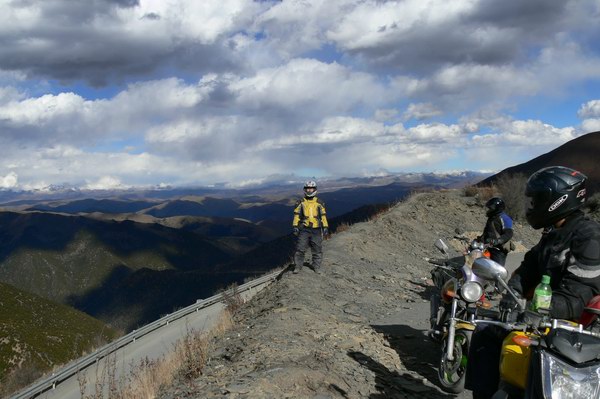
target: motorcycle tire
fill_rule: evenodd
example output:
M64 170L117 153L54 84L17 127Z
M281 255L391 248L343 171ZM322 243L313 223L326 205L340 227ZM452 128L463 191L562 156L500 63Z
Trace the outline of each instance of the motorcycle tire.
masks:
M472 330L457 330L455 334L454 349L453 353L454 357L453 361L448 360L446 355L447 337L445 337L442 343L442 352L438 369L438 378L442 388L445 392L457 394L464 391L469 346L471 341L472 334Z

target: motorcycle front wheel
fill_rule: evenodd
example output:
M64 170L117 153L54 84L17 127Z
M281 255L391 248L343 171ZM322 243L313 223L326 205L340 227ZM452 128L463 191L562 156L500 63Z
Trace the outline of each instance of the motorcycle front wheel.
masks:
M447 359L447 335L442 342L442 352L438 372L438 378L442 388L445 392L452 393L461 393L464 389L467 365L468 352L472 334L472 330L456 330L454 343L453 356L453 360Z

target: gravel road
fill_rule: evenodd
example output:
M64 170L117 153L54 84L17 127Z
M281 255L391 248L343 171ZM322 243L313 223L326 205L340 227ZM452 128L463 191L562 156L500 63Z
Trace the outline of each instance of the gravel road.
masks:
M435 346L426 335L429 325L428 317L429 313L429 302L426 297L403 307L401 311L394 312L379 320L375 320L372 324L375 329L384 333L391 345L399 354L406 366L424 379L437 385L437 369L440 356L440 348ZM524 252L509 253L506 264L507 269L511 272L518 267L523 258ZM465 391L454 398L469 399L473 397L469 391ZM440 396L449 395L440 391Z
M347 230L336 234L324 244L324 272L320 276L306 268L297 276L284 269L279 279L243 306L235 316L235 327L223 336L215 337L209 361L200 377L192 381L179 380L162 391L161 398L432 398L455 397L441 391L437 384L436 370L439 347L423 335L428 326L431 265L424 258L437 256L433 243L438 238L444 238L457 254L462 248L461 242L452 238L457 227L469 235L479 235L485 223L484 209L476 199L463 197L458 190L416 194L371 221L354 225ZM517 264L524 251L538 241L539 234L527 227L515 224L517 251L510 255L510 264ZM464 392L459 398L469 398L470 394Z

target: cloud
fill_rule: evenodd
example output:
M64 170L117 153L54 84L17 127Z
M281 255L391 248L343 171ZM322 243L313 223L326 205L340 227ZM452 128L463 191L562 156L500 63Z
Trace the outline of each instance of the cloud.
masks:
M573 127L562 128L558 128L538 120L528 120L524 121L512 121L506 124L500 129L498 133L492 134L474 135L472 139L473 143L477 146L487 147L498 146L518 146L529 147L533 142L537 146L549 147L550 146L560 146L566 142L578 137L578 132Z
M582 105L577 114L581 119L596 117L600 117L600 100L592 100Z
M56 0L51 2L11 2L0 4L0 40L4 43L0 51L0 68L7 70L21 70L32 76L46 77L66 82L82 79L97 85L105 85L113 80L122 81L128 76L143 76L174 64L199 70L235 69L234 55L227 45L228 36L245 28L261 8L260 3L237 0L230 0L198 2L176 1L116 1L74 2L66 0Z
M442 114L441 110L437 109L433 104L429 103L423 103L413 104L411 103L405 112L403 116L405 120L414 119L418 120L422 120L438 116Z
M108 190L123 189L127 188L121 182L118 178L111 176L104 176L95 182L87 183L83 188L85 189L92 190Z
M380 170L466 168L489 169L523 161L592 130L600 130L600 105L590 97L600 82L599 3L592 0L549 2L544 0L488 2L480 0L434 0L246 1L122 0L85 2L55 1L0 2L0 176L14 172L20 187L69 182L88 187L229 182L233 184L259 180L273 173L291 175L310 165L322 175L372 174Z
M0 176L0 189L8 189L17 187L18 180L18 176L15 172L11 172L4 176Z

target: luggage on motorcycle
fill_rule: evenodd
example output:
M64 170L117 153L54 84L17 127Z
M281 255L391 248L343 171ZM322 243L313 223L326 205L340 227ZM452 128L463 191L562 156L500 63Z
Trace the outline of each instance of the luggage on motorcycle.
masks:
M534 334L518 331L513 331L503 340L500 362L500 374L505 381L512 385L523 389L526 387L531 354L531 348L518 345L514 338L534 336Z

